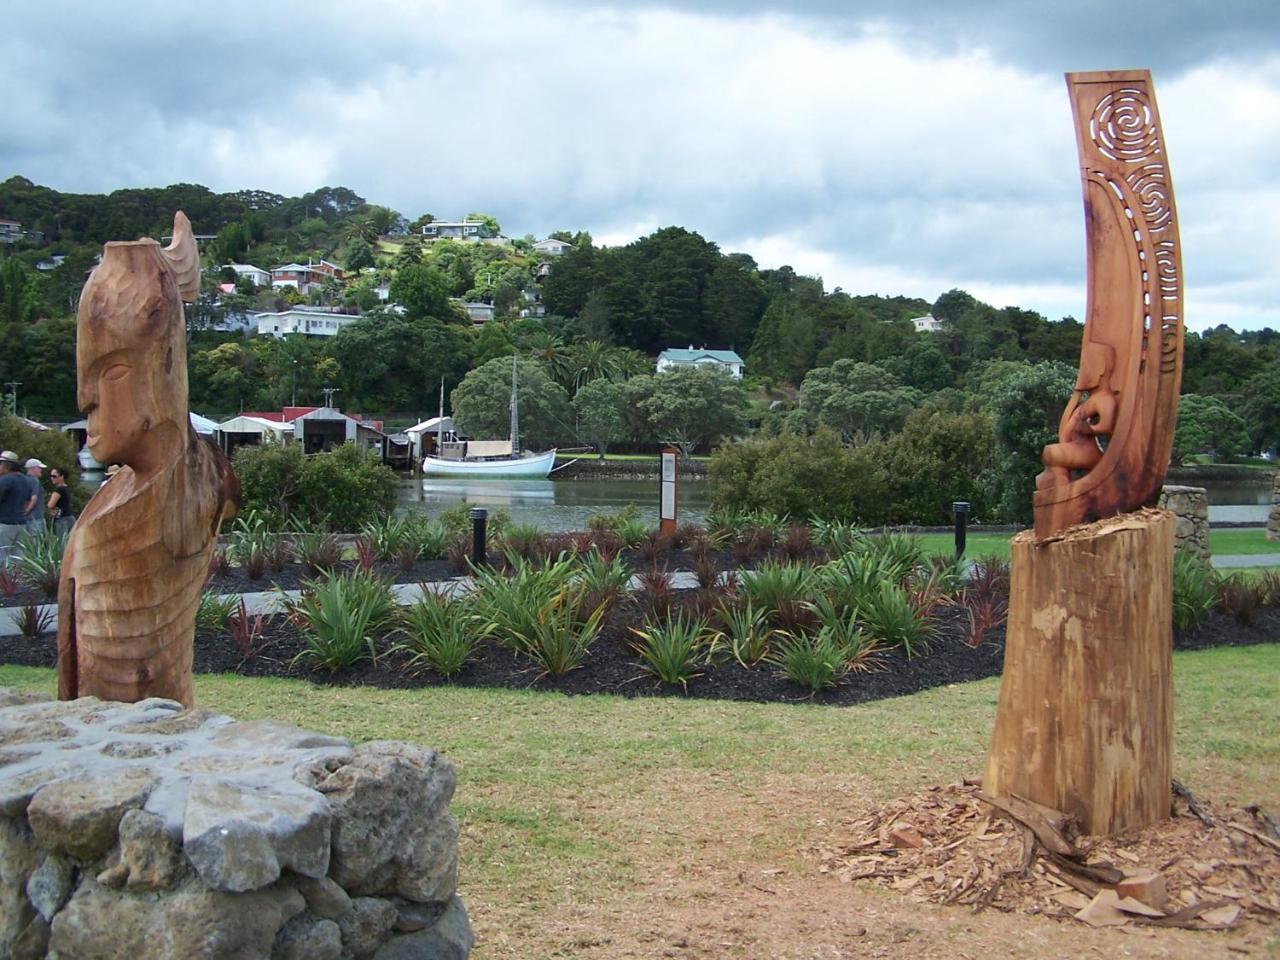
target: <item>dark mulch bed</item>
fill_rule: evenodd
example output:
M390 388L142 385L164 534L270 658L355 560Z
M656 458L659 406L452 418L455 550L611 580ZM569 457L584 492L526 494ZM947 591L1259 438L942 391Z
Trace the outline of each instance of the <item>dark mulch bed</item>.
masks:
M604 693L626 696L683 696L741 701L846 705L913 693L938 686L999 675L1003 664L1004 628L990 630L976 649L963 642L962 611L946 607L939 613L939 630L923 654L907 659L899 650L886 653L878 670L849 676L832 689L811 695L767 664L746 668L731 660L704 668L703 675L690 682L688 690L660 684L646 671L629 644L628 626L638 621L628 611L615 614L592 647L583 667L561 677L539 677L537 667L494 643L484 643L460 674L448 682L427 670L413 671L404 655L393 650L394 638L382 638L378 663L364 663L333 673L314 669L297 655L306 648L296 628L285 617L269 617L253 656L243 658L226 632L200 632L195 641L195 670L200 673L238 673L246 676L302 678L321 685L414 688L443 686L533 689L574 695ZM1194 633L1175 635L1175 650L1276 642L1280 635L1280 610L1267 608L1247 627L1218 612L1211 613ZM54 636L46 634L34 643L20 638L0 638L0 663L52 666L56 660Z

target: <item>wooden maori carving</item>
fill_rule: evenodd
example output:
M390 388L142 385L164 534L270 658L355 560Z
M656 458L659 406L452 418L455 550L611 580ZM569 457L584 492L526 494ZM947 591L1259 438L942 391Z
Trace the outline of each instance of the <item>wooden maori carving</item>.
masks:
M224 455L193 432L188 417L187 369L183 301L192 302L199 289L199 261L189 221L180 211L175 217L173 242L165 249L153 240L106 243L100 265L93 271L81 295L77 324L78 404L89 420L88 445L98 462L123 465L92 497L74 527L64 558L59 590L58 691L62 699L89 695L131 702L158 695L191 705L194 618L220 523L235 513L240 488Z
M1045 447L1034 499L1035 534L1041 539L1074 524L1093 521L1154 503L1167 471L1176 419L1183 350L1182 277L1176 211L1164 143L1149 71L1072 73L1066 76L1075 120L1086 216L1088 299L1078 379L1059 424L1058 442Z

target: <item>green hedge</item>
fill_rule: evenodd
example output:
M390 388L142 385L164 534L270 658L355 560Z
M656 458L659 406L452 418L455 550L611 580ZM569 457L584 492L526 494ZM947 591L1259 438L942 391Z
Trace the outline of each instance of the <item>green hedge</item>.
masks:
M349 443L330 451L306 457L297 444L269 444L239 447L233 455L233 466L242 487L242 511L254 510L280 525L290 522L301 522L339 532L355 532L366 522L388 516L394 505L397 482L394 472L374 455L364 453Z

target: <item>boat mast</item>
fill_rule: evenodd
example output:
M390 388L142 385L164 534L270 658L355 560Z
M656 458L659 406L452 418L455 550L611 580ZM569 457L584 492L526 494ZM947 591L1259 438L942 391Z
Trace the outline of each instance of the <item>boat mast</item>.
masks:
M443 426L444 394L444 377L442 377L440 389L440 395L437 436L437 444L436 457L443 457L443 439L444 435Z
M510 400L510 437L512 456L518 456L519 452L517 383L517 355L512 356L512 382Z

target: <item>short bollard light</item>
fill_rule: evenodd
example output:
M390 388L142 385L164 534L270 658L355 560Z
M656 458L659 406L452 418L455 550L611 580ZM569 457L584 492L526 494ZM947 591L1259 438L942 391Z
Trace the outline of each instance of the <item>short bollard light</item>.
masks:
M958 559L963 556L966 544L967 519L970 507L970 503L966 501L954 501L952 505L955 527L955 554Z
M483 566L487 563L486 544L487 540L486 535L487 510L483 508L472 508L469 512L469 516L473 524L473 545L472 556L473 564L478 567Z

